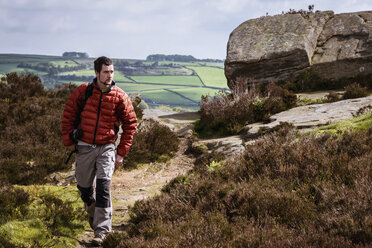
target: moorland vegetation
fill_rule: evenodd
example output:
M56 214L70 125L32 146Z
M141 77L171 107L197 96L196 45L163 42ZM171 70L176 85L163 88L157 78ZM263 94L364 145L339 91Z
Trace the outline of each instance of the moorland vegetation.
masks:
M164 187L161 194L152 199L139 201L130 209L130 219L122 232L114 232L105 239L104 247L163 247L369 247L372 243L371 219L372 149L371 108L365 108L354 122L359 127L354 130L354 124L341 131L329 132L333 127L323 129L317 133L300 134L289 125L284 125L276 131L268 132L253 144L247 146L243 154L228 160L219 153L204 154L203 159L196 160L194 169L186 175L177 177ZM46 175L56 171L71 169L71 164L64 164L68 152L60 140L60 121L65 101L76 86L71 84L60 86L55 90L46 90L38 76L12 73L2 78L0 84L0 173L1 177L0 194L0 245L7 247L38 247L58 245L73 246L75 236L84 229L84 217L76 188L67 196L63 194L65 189L32 185L44 184ZM272 114L296 106L298 102L295 94L285 87L273 83L263 86L250 87L242 83L231 93L222 92L213 97L203 97L200 111L201 118L195 128L208 126L207 133L236 134L245 123L266 120ZM138 133L134 137L133 147L125 163L128 169L150 162L164 162L172 158L178 148L179 140L169 128L154 121L141 122ZM322 101L329 101L366 96L371 84L356 82L344 85L343 97L331 94Z
M363 120L364 126L357 131L350 129L333 135L328 132L322 133L301 134L287 125L273 133L265 135L252 145L248 145L242 155L226 160L217 155L208 157L209 161L204 160L186 175L177 177L162 189L162 194L149 200L137 201L130 212L130 220L124 231L110 234L104 242L103 247L139 247L369 247L372 243L371 215L372 165L372 112L360 116L359 123Z

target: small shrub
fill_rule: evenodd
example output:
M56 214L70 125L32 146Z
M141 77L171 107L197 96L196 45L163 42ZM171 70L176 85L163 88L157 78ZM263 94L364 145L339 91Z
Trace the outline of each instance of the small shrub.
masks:
M189 141L188 148L185 152L185 154L191 154L195 156L199 156L208 151L208 147L204 144L195 140L190 139Z
M372 105L369 105L365 106L359 109L355 115L353 115L353 117L357 117L368 113L372 113Z
M170 130L170 128L152 119L147 120L143 120L140 124L135 135L134 134L133 144L130 151L125 159L124 166L127 168L133 168L138 164L143 163L156 162L158 159L167 157L171 158L175 153L178 150L179 140L175 133Z
M239 133L245 125L250 123L269 120L270 115L286 110L295 106L297 99L296 95L282 88L274 83L267 85L264 91L265 96L261 96L261 90L256 90L255 85L249 84L244 80L238 78L232 94L221 92L213 97L203 96L200 109L200 120L195 123L195 130L200 137L221 136Z
M338 95L336 92L331 92L329 93L325 96L326 100L326 102L330 102L328 103L339 101L340 99L339 93Z
M209 165L207 165L208 170L210 171L214 171L219 168L224 164L221 162L212 161Z
M141 95L130 95L130 98L135 111L136 116L138 120L142 120L143 115L143 111L141 107L140 106L140 105L142 101L141 97L139 96Z
M291 9L287 12L282 12L282 14L299 14L305 18L310 18L310 15L314 13L314 5L309 5L307 10L300 9L300 10Z
M269 128L261 127L258 132L258 136L262 136L267 134L274 133L279 136L283 137L285 136L295 129L295 127L293 124L286 122L280 122L279 125L276 126L272 128Z
M195 127L196 132L201 136L207 136L216 132L222 135L232 134L237 132L244 127L246 121L254 118L253 108L250 107L252 103L259 95L259 94L254 87L250 89L247 83L243 80L237 79L237 82L231 94L224 92L220 92L213 97L206 96L202 96L200 107L200 121Z
M361 87L360 84L356 83L352 83L352 84L345 87L345 92L343 96L343 99L351 99L356 98L365 97L368 95L367 88L365 87Z
M0 225L12 220L17 219L22 219L27 216L28 210L29 201L31 200L29 194L23 190L19 188L15 188L12 186L1 186L0 189Z
M52 235L58 236L65 235L74 235L74 233L70 231L82 225L76 224L75 221L76 220L80 221L80 224L85 219L84 212L79 209L74 209L72 202L67 200L63 200L50 193L47 193L40 196L41 202L45 207L41 210L41 216L40 216Z

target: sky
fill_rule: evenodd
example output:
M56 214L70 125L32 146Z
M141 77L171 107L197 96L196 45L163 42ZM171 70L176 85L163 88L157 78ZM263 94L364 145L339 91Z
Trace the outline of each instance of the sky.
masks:
M151 54L174 54L191 55L199 59L225 59L227 43L231 32L239 25L247 20L261 17L267 14L274 15L293 9L297 10L302 9L307 10L309 5L314 4L316 10L331 10L338 13L372 10L372 0L290 0L286 1L276 0L0 0L0 53L10 53L56 55L61 55L67 51L86 52L91 57L96 57L104 55L112 58L133 59L144 59Z

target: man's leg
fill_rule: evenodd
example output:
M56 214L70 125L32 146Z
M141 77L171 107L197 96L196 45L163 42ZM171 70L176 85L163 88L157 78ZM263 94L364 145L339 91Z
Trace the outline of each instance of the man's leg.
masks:
M94 227L94 232L95 236L102 237L106 236L111 231L112 213L112 206L111 201L110 186L112 175L114 171L115 163L115 144L107 144L100 146L100 154L97 158L96 163L97 172L96 173L97 177L96 184L96 205L93 224L95 228Z
M85 145L78 145L78 152L76 156L76 162L75 175L77 180L79 192L89 216L89 222L93 230L94 229L93 222L94 208L92 207L95 203L94 192L94 180L96 171L95 166L96 153L95 148L91 146Z

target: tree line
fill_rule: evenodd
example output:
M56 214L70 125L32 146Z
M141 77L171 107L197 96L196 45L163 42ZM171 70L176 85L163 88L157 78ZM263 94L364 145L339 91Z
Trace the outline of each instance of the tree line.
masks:
M223 60L215 59L197 59L191 55L177 55L179 54L171 55L158 54L154 54L146 57L146 60L149 61L167 61L186 62L223 62Z
M64 52L62 56L68 58L89 58L89 55L87 53L83 52Z
M55 75L62 72L66 72L70 71L81 70L86 68L86 65L82 64L79 64L75 66L67 66L69 65L61 66L60 65L56 66L54 64L50 63L42 63L34 64L23 62L22 62L16 67L21 68L23 68L36 70L39 71L46 72L50 75Z

